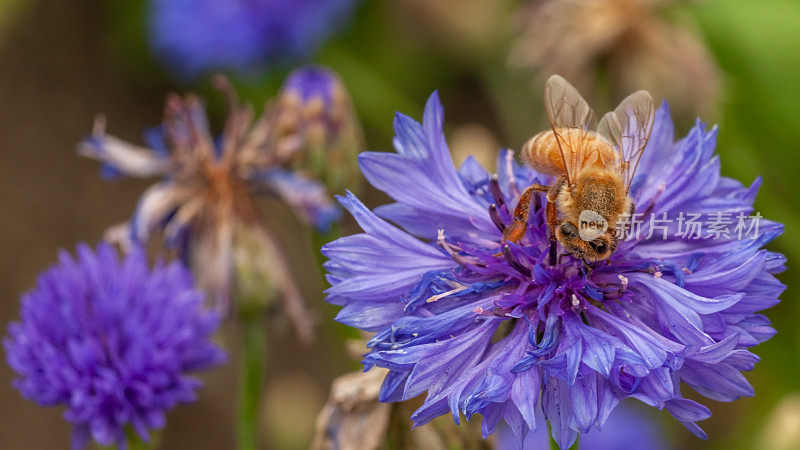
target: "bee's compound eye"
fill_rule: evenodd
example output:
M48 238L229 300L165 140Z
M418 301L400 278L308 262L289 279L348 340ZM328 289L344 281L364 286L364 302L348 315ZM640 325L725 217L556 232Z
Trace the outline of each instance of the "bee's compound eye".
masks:
M576 238L578 235L578 231L577 227L572 224L568 222L565 222L565 223L561 225L561 232L565 237L570 238Z
M601 239L597 239L589 242L589 246L598 253L600 254L604 254L607 250L607 245L605 241Z

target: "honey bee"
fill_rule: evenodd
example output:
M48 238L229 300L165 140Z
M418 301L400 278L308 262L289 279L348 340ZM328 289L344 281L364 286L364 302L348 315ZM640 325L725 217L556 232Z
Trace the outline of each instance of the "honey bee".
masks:
M638 163L643 153L652 128L654 116L654 100L647 91L639 91L625 98L615 110L606 114L595 129L596 120L593 112L575 88L559 75L552 75L545 85L544 101L551 128L534 136L524 144L521 154L523 161L540 173L555 176L555 181L549 186L533 184L524 191L515 209L513 224L504 230L505 241L518 242L526 233L531 197L534 192L545 192L547 199L546 214L550 239L550 264L556 263L556 242L573 255L587 263L607 259L615 252L618 244L618 222L633 213L635 208L629 192Z

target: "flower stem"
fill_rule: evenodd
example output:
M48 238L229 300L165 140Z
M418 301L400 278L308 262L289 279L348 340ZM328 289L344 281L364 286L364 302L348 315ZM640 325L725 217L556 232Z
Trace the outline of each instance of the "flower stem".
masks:
M258 433L259 413L265 379L267 352L267 337L263 314L251 312L240 314L240 323L242 338L242 351L241 376L239 387L238 449L243 450L256 450L258 446Z
M126 427L125 432L126 441L129 450L151 450L159 448L159 444L161 439L161 430L156 430L150 431L148 442L144 440L130 427ZM96 448L107 448L99 445Z

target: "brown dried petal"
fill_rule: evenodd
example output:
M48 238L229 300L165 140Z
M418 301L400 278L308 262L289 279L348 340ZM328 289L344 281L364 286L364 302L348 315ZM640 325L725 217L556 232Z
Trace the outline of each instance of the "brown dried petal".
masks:
M346 374L334 380L329 400L318 417L316 433L311 448L315 450L337 449L342 450L369 450L378 448L384 439L389 421L391 405L378 402L378 395L382 381L388 371L380 368L374 368L369 371Z

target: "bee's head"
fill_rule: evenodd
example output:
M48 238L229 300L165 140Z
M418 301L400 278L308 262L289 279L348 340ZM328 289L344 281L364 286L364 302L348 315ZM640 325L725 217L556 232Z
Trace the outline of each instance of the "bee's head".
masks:
M616 249L617 243L616 233L613 228L609 228L599 235L594 237L590 240L584 240L581 236L576 225L567 221L563 221L560 225L556 227L556 237L563 247L565 248L575 256L590 261L597 261L609 258Z

